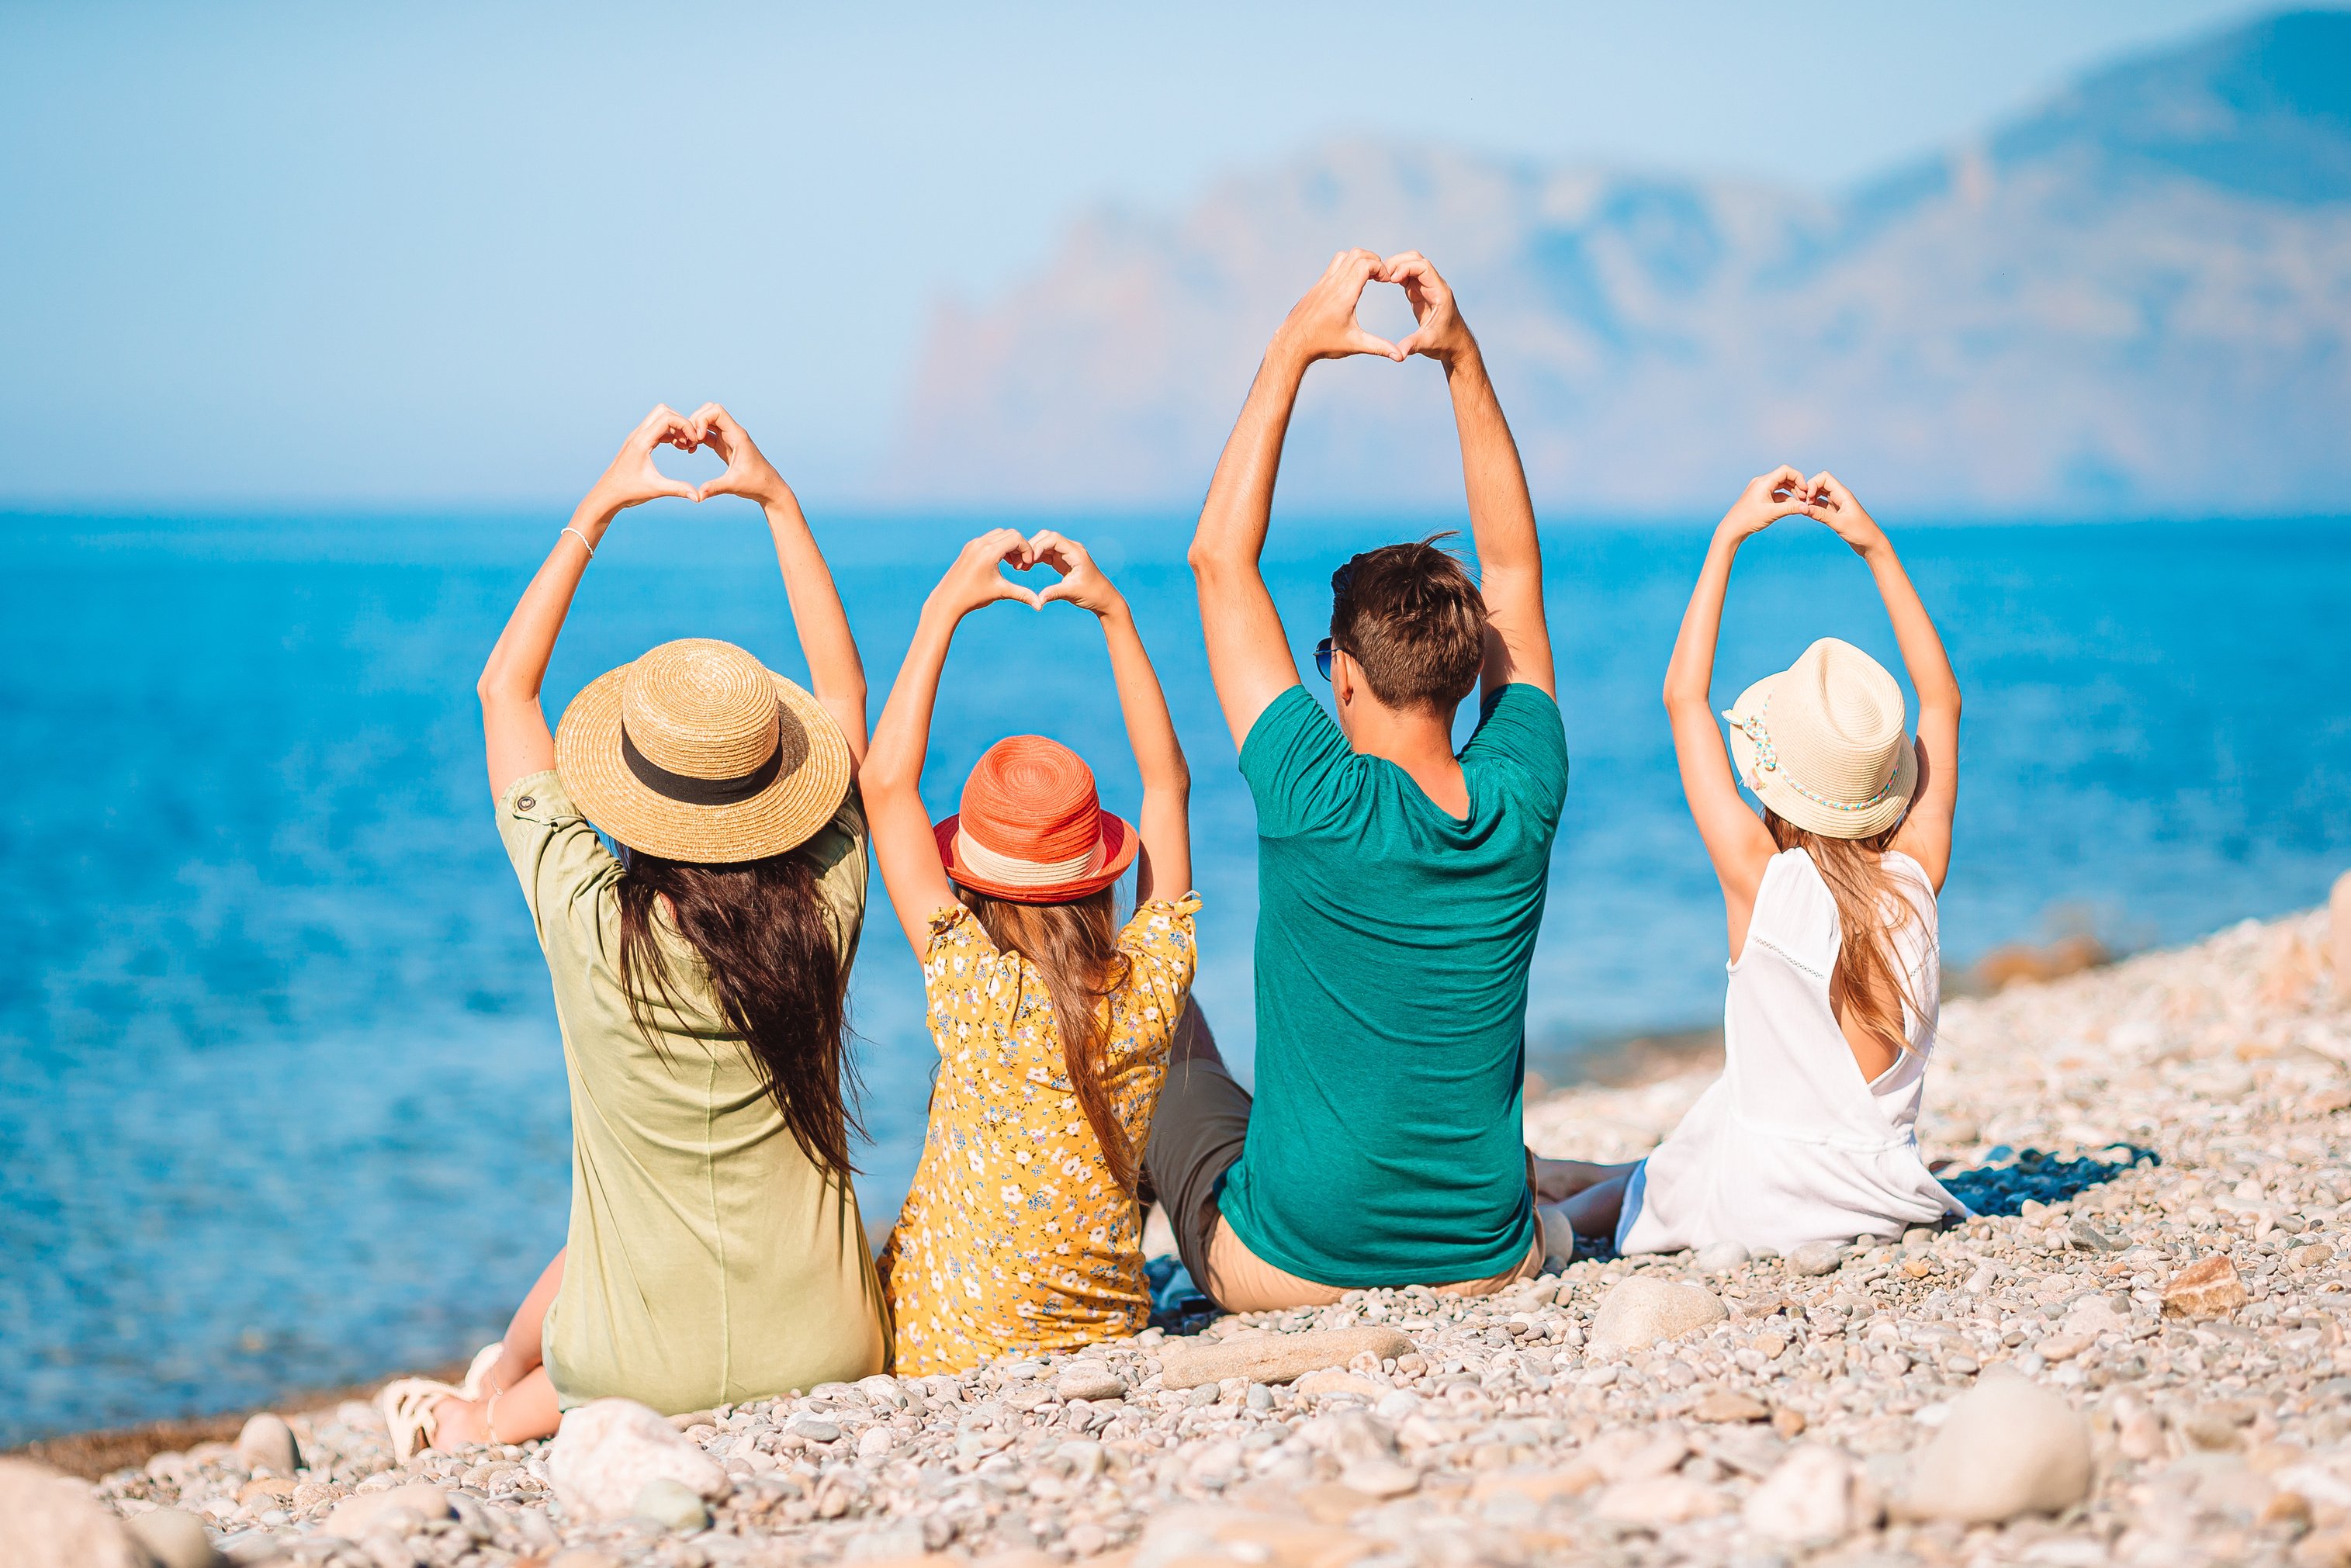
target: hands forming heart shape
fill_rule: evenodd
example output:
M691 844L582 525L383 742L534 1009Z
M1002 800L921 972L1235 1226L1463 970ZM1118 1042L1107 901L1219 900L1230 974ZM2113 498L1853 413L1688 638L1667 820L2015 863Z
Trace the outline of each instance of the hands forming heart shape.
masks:
M788 492L783 479L740 425L719 403L706 402L688 417L659 404L632 432L596 487L605 500L616 507L632 507L657 497L674 497L698 502L718 496L744 496L764 504ZM705 446L726 463L723 474L696 486L662 474L653 465L653 452L664 445L689 453Z
M1476 341L1458 313L1452 290L1424 255L1410 250L1384 258L1364 248L1337 254L1322 276L1292 309L1275 336L1275 350L1303 361L1371 353L1399 362L1416 352L1448 365L1477 351ZM1355 318L1364 289L1374 281L1401 287L1416 318L1416 329L1397 343L1364 330Z
M1865 553L1884 537L1875 521L1834 476L1825 470L1808 477L1793 467L1785 465L1750 480L1721 525L1738 538L1751 537L1784 516L1804 515L1826 525L1855 551Z
M1081 544L1049 528L1026 537L1011 528L995 529L968 542L933 593L934 602L959 616L1001 600L1015 600L1040 612L1050 602L1068 601L1099 615L1109 613L1122 602L1121 597ZM1040 565L1058 572L1061 579L1040 592L1004 576L999 569L1008 566L1023 574Z

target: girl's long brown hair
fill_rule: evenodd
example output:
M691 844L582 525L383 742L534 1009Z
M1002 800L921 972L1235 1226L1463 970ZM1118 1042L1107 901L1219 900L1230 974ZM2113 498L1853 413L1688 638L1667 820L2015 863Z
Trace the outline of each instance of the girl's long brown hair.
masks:
M1047 985L1071 1090L1098 1141L1113 1177L1123 1191L1134 1191L1137 1156L1118 1117L1108 1082L1108 1011L1103 1002L1128 981L1131 961L1118 947L1113 890L1108 887L1086 897L1061 904L1031 904L994 898L957 884L957 893L999 951L1019 953L1036 967Z
M1883 856L1900 828L1898 823L1870 838L1853 840L1828 837L1801 827L1765 809L1764 822L1779 850L1804 849L1832 894L1838 915L1841 938L1832 979L1832 995L1861 1025L1864 1034L1899 1059L1909 1047L1903 1017L1906 1001L1913 1011L1925 1010L1894 952L1892 936L1916 916L1916 909L1883 865Z
M617 887L621 918L619 967L632 1020L649 1040L657 1040L649 1014L653 1002L682 1012L674 977L653 929L657 898L667 897L677 929L700 958L721 1018L743 1040L798 1145L820 1168L843 1176L855 1173L849 1156L849 1134L862 1133L855 1111L857 1083L844 1047L844 1007L836 941L810 861L796 852L736 864L697 864L631 852Z

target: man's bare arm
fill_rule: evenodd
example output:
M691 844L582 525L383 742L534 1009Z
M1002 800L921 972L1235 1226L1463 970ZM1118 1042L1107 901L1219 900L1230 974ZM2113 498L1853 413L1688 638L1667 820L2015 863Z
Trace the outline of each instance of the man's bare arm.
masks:
M1216 470L1188 556L1196 576L1210 672L1238 749L1264 709L1300 680L1298 667L1261 572L1260 561L1286 432L1306 370L1314 361L1369 352L1400 360L1401 350L1357 327L1354 313L1364 287L1377 276L1383 261L1368 250L1340 254L1275 333Z
M1456 418L1469 514L1489 629L1481 684L1487 695L1512 682L1527 683L1555 697L1555 674L1544 606L1541 547L1522 463L1476 340L1461 318L1450 287L1419 252L1404 252L1383 263L1382 277L1403 287L1419 324L1398 348L1432 358L1445 367Z

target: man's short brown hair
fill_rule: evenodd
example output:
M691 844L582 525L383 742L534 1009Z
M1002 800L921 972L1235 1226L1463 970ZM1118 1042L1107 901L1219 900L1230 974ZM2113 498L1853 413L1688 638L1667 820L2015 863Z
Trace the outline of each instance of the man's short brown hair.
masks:
M1374 695L1390 708L1423 707L1448 715L1474 687L1482 666L1487 615L1481 594L1460 559L1438 545L1455 535L1444 532L1419 542L1387 546L1354 556L1332 576L1333 604L1330 631L1333 648L1349 653L1359 664Z

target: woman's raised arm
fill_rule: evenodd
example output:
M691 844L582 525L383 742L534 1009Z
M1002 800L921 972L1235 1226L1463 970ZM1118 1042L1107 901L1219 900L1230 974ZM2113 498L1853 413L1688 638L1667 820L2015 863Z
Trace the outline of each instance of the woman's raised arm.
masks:
M927 600L866 755L861 784L872 842L894 911L917 957L927 956L930 915L956 903L919 789L941 669L963 616L997 600L1014 599L1038 608L1042 602L1033 591L1004 578L998 569L1005 561L1025 569L1031 558L1028 540L1015 530L1001 528L969 542Z
M1868 564L1884 602L1919 706L1916 743L1919 773L1912 803L1890 847L1917 861L1938 894L1948 874L1956 801L1957 754L1961 703L1959 687L1938 632L1884 530L1832 475L1823 471L1806 483L1807 514L1829 527Z
M1126 727L1143 789L1139 830L1142 847L1138 863L1136 896L1138 904L1158 896L1179 897L1192 889L1188 826L1189 770L1161 686L1126 602L1081 545L1049 529L1029 538L1032 559L1061 571L1063 579L1040 594L1042 601L1067 601L1096 614L1102 625Z
M1729 954L1741 953L1753 903L1775 845L1760 819L1743 800L1709 694L1722 609L1736 551L1745 538L1770 526L1779 517L1804 510L1802 474L1786 465L1751 480L1718 526L1678 633L1663 689L1685 796L1725 894Z
M853 771L863 763L868 743L867 687L861 659L836 585L793 491L741 426L715 402L699 407L689 422L695 441L707 445L727 464L725 473L699 486L697 501L726 495L742 496L759 503L770 528L796 632L810 673L812 693L845 735Z
M661 475L651 461L654 448L667 444L691 452L699 439L687 421L665 405L657 405L628 436L615 458L580 503L508 619L476 684L484 718L489 784L496 800L517 779L554 767L556 747L539 703L544 674L580 580L606 529L620 511L660 497L699 499L695 487Z

